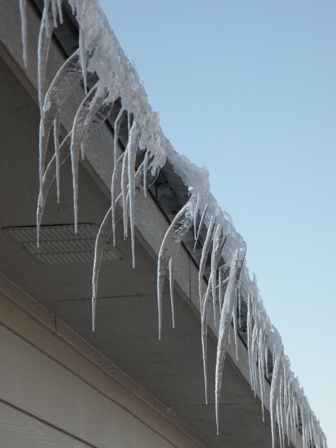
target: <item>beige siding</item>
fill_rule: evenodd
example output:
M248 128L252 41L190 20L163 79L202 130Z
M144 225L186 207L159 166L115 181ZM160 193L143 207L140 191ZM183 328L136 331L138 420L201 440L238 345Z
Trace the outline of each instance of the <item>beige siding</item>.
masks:
M43 448L47 447L58 448L85 448L90 446L77 440L70 436L41 422L35 418L28 415L4 403L0 403L0 446L8 448L18 448L22 447L29 448Z
M24 304L24 294L3 278L1 278L2 290L0 297L0 431L0 446L13 447L43 447L134 447L198 447L202 446L186 434L182 421L179 428L173 418L171 422L158 412L154 410L150 398L145 402L145 391L137 390L137 385L128 379L128 387L122 385L96 365L86 359L86 355L79 352L84 348L76 344L72 331L68 329L69 341L64 340L66 327L59 323L60 333L53 327L51 322L56 322L52 316L29 300L27 306L30 314L33 308L38 322L18 307L18 303ZM117 377L123 374L111 364L111 369Z

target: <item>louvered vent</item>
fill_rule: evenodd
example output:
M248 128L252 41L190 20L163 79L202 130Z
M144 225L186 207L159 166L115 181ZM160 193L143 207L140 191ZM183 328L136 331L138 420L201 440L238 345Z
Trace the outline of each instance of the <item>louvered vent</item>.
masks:
M38 248L36 242L36 226L26 227L11 227L4 229L9 235L27 250L35 258L42 263L47 264L86 263L92 263L94 255L94 248L98 227L93 224L79 224L77 234L75 234L73 225L63 225L41 226L40 233L40 247ZM112 242L108 240L103 255L103 261L111 261L123 259L123 256L117 248L113 246Z

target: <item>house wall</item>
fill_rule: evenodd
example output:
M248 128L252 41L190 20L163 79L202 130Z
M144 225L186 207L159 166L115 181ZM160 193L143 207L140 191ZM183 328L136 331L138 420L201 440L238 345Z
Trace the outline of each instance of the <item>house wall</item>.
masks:
M195 447L206 446L195 440L190 429L173 416L170 420L156 410L160 405L138 385L103 357L53 315L38 305L21 290L4 277L0 279L0 446L8 448L29 447L119 447L144 447L154 446L159 448L180 447ZM162 409L163 414L169 410Z

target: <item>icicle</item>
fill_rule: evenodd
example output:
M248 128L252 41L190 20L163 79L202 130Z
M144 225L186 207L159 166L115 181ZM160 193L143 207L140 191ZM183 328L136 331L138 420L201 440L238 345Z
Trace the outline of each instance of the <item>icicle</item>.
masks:
M57 6L59 18L61 24L63 24L63 15L62 4L62 0L57 0Z
M189 200L177 214L168 229L162 242L158 257L157 278L157 288L158 310L158 325L159 339L161 339L162 315L162 302L163 286L165 277L169 262L176 249L176 245L179 245L184 237L191 228L193 221L193 215L196 203L195 197L191 196Z
M194 238L196 242L197 234L197 223L198 213L200 206L200 204L201 198L199 193L197 196L196 206L195 208L194 221L193 225L194 229Z
M177 246L169 261L169 279L170 299L171 305L172 323L172 327L175 328L175 318L174 297L174 277L175 265L178 252L179 246Z
M249 291L247 299L247 336L248 360L249 366L250 380L252 391L253 389L253 379L252 372L253 374L252 363L252 337L253 331L252 300L252 293L253 292Z
M114 100L110 98L109 93L108 95L104 100L101 106L95 115L91 118L89 119L91 120L88 126L87 131L92 127L96 128L105 122L109 117L113 109L114 104Z
M94 263L92 275L92 326L94 332L95 326L96 308L97 300L98 282L99 274L104 248L112 232L112 219L111 206L107 212L104 218L97 235L95 245L94 259ZM140 173L142 168L143 167L139 167L135 177L135 185L138 187L142 177ZM121 193L116 199L116 203L121 202ZM138 194L141 194L141 189L139 188Z
M277 403L276 410L276 419L278 422L278 430L279 444L279 448L283 448L282 442L281 425L280 405L281 404Z
M238 361L238 350L237 335L238 331L237 322L237 309L236 305L233 309L233 315L232 317L234 338L235 348L235 353L236 361ZM235 303L237 300L238 295L236 291L236 296Z
M242 325L241 320L241 299L242 301L241 292L241 282L238 286L238 292L237 290L238 300L238 323L240 329Z
M260 396L261 402L262 418L263 423L264 421L264 390L265 386L264 381L265 370L264 365L264 343L263 345L264 337L263 330L260 326L258 338L258 372L259 380Z
M293 387L293 382L294 376L293 374L290 370L288 373L290 379L290 383L288 388L287 401L287 410L286 417L287 421L287 425L288 445L291 437L295 443L295 436L294 425L293 427L294 420L292 412L294 408L293 407L293 396L294 392Z
M146 154L146 162L147 166L146 171L144 171L145 180L144 185L146 185L146 191L154 184L158 177L160 173L161 168L165 165L167 158L167 153L170 149L170 145L168 141L162 141L161 130L155 134L154 128L150 134L151 135L149 140L147 149ZM149 127L149 119L146 126ZM151 117L153 120L153 115L156 117L154 113Z
M55 179L56 165L56 154L54 154L47 167L43 176L42 181L39 192L37 208L36 216L37 238L37 245L39 248L39 242L40 228L47 195L49 190L52 183ZM71 137L69 133L63 141L59 148L59 166L62 166L63 164L70 155L70 149Z
M215 379L215 407L216 417L217 435L219 432L219 402L222 379L222 375L228 344L228 337L230 329L233 310L235 305L236 289L239 282L242 269L245 257L246 249L245 247L240 249L236 249L233 255L231 263L228 285L225 295L223 308L221 313L217 349Z
M79 107L75 116L72 129L71 149L70 147L72 167L73 191L74 213L74 221L75 231L77 234L78 216L78 169L80 148L89 125L103 104L106 96L106 89L102 89L97 86L94 86L85 97Z
M251 364L253 382L252 383L252 388L254 392L254 396L256 396L257 388L257 372L258 366L257 368L258 348L258 326L257 315L256 313L255 317L252 335L251 348L251 360L252 366Z
M104 218L98 232L95 244L94 261L92 279L92 330L95 331L96 307L97 302L98 282L99 274L104 248L112 230L111 215L111 209L109 209Z
M123 164L123 160L126 153L122 153L117 160L113 170L111 185L111 206L112 228L112 237L114 247L116 244L116 206L117 202L116 198L119 197L117 194L118 193L117 188L118 183L121 177L122 168Z
M112 177L111 184L111 209L112 223L113 243L114 247L116 245L115 234L116 225L115 212L115 205L116 201L115 200L117 192L117 184L121 175L121 170L124 154L118 159L118 143L120 126L126 112L123 108L121 108L115 120L114 125L114 161Z
M219 261L221 254L221 250L223 246L223 229L221 224L217 224L213 239L213 245L211 253L211 266L212 280L211 284L212 288L213 313L214 319L214 326L217 327L217 270Z
M196 236L194 246L194 251L195 253L196 246L199 239L199 238L204 221L208 207L208 205L206 204L200 220L197 233Z
M272 448L275 448L276 436L276 418L275 420L277 403L279 396L281 375L281 371L283 356L283 348L280 335L273 326L273 331L272 335L274 339L273 346L274 363L273 364L273 372L271 385L270 400L271 429L272 433Z
M221 289L220 306L220 314L222 309L224 301L225 293L227 286L229 278L230 277L226 277L222 282L221 285ZM228 267L225 265L222 267L225 269Z
M284 431L283 410L283 394L284 386L283 369L281 369L280 376L280 384L278 398L277 402L278 430L280 444L280 448L283 448L284 444ZM284 361L284 359L281 360Z
M290 406L290 422L292 430L292 434L294 437L294 444L296 444L296 429L298 425L298 421L297 400L296 401L297 394L297 379L296 379L293 374L292 383L291 397Z
M285 437L286 433L288 437L289 432L287 416L288 402L288 389L289 385L288 370L288 360L287 356L284 356L283 369L283 422L283 435L285 439Z
M52 35L52 19L49 10L48 4L45 4L42 17L41 22L38 40L38 95L40 112L42 113L45 94L46 70L49 52Z
M136 155L139 142L141 134L141 129L138 123L134 120L129 137L130 143L128 150L129 154L127 159L128 163L127 167L128 169L128 180L129 202L129 208L130 230L131 239L132 255L132 267L135 268L135 234L134 230L135 226L134 219L135 195L135 169Z
M56 163L56 177L57 199L57 203L59 203L60 199L60 158L59 151L60 153L59 145L60 123L60 113L58 112L54 121L53 127L54 131L54 147Z
M212 238L213 231L215 223L214 217L212 216L210 220L209 226L207 232L206 239L203 246L202 251L198 275L199 292L200 308L202 312L202 285L204 272L207 259L209 251Z
M222 304L223 288L223 284L222 275L225 264L224 265L219 267L218 272L218 299L219 311L221 314Z
M40 120L39 151L39 163L40 183L41 183L44 170L48 142L51 129L54 121L62 105L72 92L74 87L79 81L81 76L78 51L66 60L62 67L58 71L53 81L46 94Z
M204 295L201 306L201 335L202 349L203 369L204 379L205 399L205 403L208 404L208 388L207 383L208 385L207 374L207 328L208 320L207 322L208 310L208 304L210 296L211 284L211 278L212 274L210 273L209 279L206 292Z
M149 159L149 153L147 149L145 154L144 161L143 176L144 194L145 198L147 198L147 175Z
M53 21L54 27L57 27L57 20L58 14L57 5L55 0L52 0L51 4L52 10Z
M258 361L259 369L259 378L261 398L262 417L264 422L264 399L265 383L266 363L265 355L267 352L266 348L267 344L266 343L270 329L270 326L267 321L267 315L262 316L264 320L264 324L262 328L260 328L259 341L259 345L258 349L259 353ZM263 309L263 313L266 314L264 311Z
M27 67L27 17L26 4L26 0L20 0L19 3L20 10L21 24L22 43L23 45L23 58L24 66Z
M129 152L128 148L131 143L130 142L130 137L127 144L122 162L121 179L121 185L122 203L123 217L123 221L124 239L126 239L128 235L128 209L127 205L128 185L127 171Z
M87 94L87 52L85 42L85 34L83 30L84 29L80 29L79 34L79 46L80 58L82 74L84 90L85 94Z
M263 319L261 316L262 311L260 298L255 276L254 276L250 292L248 296L247 332L248 352L249 367L251 387L256 397L258 386L258 382L260 387L262 411L263 413L263 386L264 364L264 349L262 345L263 325Z

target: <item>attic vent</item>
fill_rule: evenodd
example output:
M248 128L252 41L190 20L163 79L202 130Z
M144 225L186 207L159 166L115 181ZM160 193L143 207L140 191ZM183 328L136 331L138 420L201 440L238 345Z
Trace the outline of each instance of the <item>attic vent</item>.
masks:
M33 257L42 263L47 264L86 263L93 263L95 241L98 230L98 226L93 224L79 224L77 234L75 234L73 225L41 226L40 233L40 247L38 248L36 242L36 226L26 227L9 227L4 230L15 240L29 252ZM117 248L113 246L112 242L108 241L103 254L103 261L112 261L122 259L123 255Z

